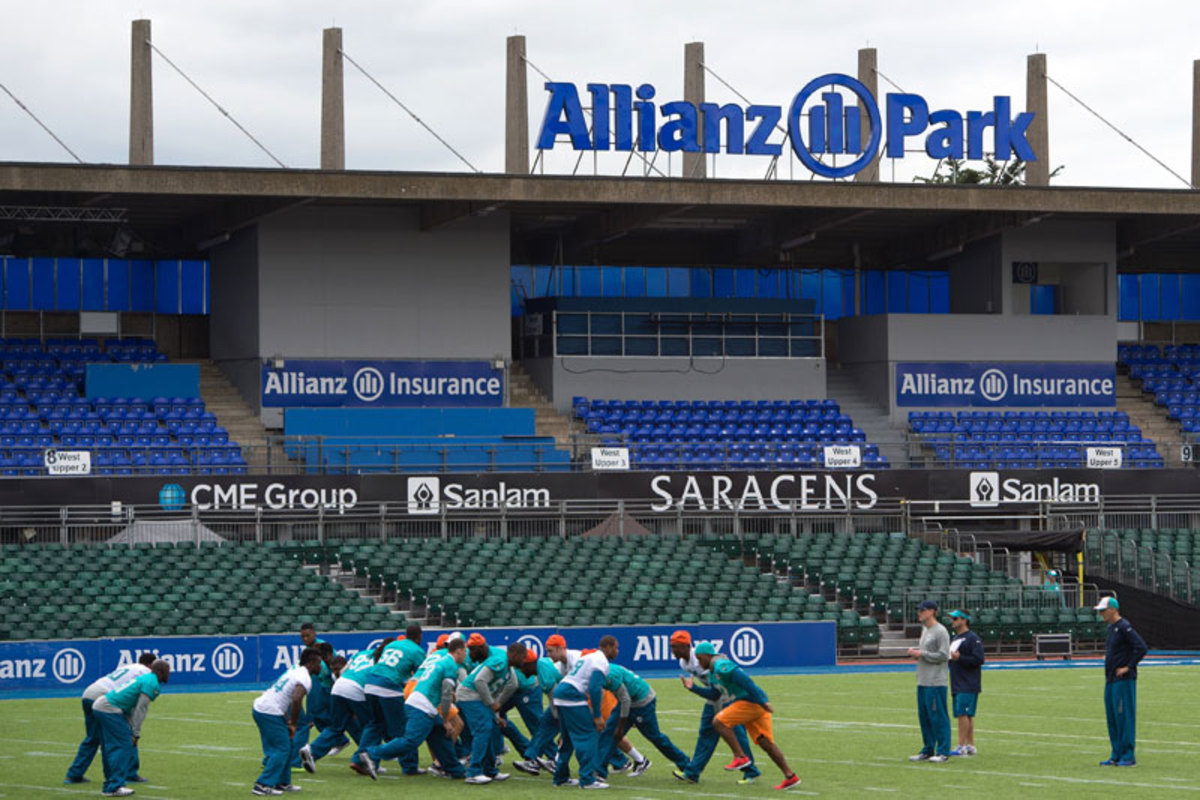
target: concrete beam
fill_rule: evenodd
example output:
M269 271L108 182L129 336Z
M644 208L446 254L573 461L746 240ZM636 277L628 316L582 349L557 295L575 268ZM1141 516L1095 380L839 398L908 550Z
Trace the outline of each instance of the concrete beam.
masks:
M152 51L150 46L151 34L151 20L144 19L132 21L131 44L131 78L129 148L129 165L145 166L154 164L153 130Z
M342 29L334 27L323 30L321 117L320 146L320 165L322 170L345 170L344 85L344 64L342 56Z
M1034 54L1027 57L1027 92L1026 111L1034 113L1034 118L1028 129L1028 140L1038 160L1027 163L1025 175L1026 183L1031 186L1048 186L1051 168L1048 129L1047 65L1046 54Z
M877 52L875 48L863 48L858 51L858 80L865 85L874 97L878 98ZM854 176L854 180L861 182L879 182L879 155L878 151L868 164ZM871 134L870 129L870 116L860 102L860 127L862 139L865 143Z
M703 178L707 177L706 166L706 155L703 151L704 120L700 109L705 100L704 43L700 42L685 43L684 62L684 101L692 104L697 110L697 139L702 152L694 153L683 152L682 157L682 178Z
M530 170L528 119L528 98L526 54L526 41L524 36L516 35L507 38L505 137L505 173L512 175L528 175Z

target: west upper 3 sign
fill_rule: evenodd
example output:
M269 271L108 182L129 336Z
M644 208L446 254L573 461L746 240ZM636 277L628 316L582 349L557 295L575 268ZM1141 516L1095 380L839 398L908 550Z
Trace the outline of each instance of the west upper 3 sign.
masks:
M893 93L886 95L884 113L867 86L849 75L832 73L813 79L795 95L787 112L787 137L797 157L812 173L833 178L852 176L866 166L878 155L886 128L885 153L890 158L903 158L907 138L925 135L924 150L931 158L982 159L987 149L1001 162L1013 156L1029 162L1038 159L1026 136L1034 117L1032 112L1012 114L1010 97L994 96L991 111L930 110L928 102L917 94ZM784 116L782 106L702 103L698 106L684 100L655 104L655 86L587 83L592 115L587 116L576 84L547 81L548 103L536 144L538 149L551 150L561 134L568 137L573 149L581 151L645 151L726 153L779 156L783 145L772 140ZM853 155L851 162L837 165L823 162L823 156ZM991 129L990 148L985 148L985 131ZM867 116L867 131L863 129L862 114Z

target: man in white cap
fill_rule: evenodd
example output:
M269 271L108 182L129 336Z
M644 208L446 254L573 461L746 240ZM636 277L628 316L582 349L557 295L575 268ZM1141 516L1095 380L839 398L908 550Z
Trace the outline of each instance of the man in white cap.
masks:
M1106 644L1105 671L1106 683L1104 697L1111 752L1109 758L1100 762L1101 766L1135 767L1136 701L1137 666L1148 650L1145 641L1119 613L1119 604L1115 596L1103 597L1094 608L1108 625Z

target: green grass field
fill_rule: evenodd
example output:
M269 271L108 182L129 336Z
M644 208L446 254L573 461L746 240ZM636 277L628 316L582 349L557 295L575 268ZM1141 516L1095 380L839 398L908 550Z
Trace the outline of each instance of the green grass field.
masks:
M915 677L909 672L761 678L776 708L775 728L778 741L804 782L794 793L832 797L908 796L1171 797L1200 797L1200 668L1167 666L1143 669L1139 683L1138 768L1099 768L1108 751L1102 699L1103 677L1100 668L987 671L975 735L981 755L940 765L910 764L906 758L920 748L915 707ZM262 757L257 732L249 714L253 693L171 694L169 689L152 705L141 743L142 771L152 782L136 786L138 798L206 798L248 796ZM102 775L99 756L89 772L92 784L66 787L60 783L84 730L77 699L0 701L0 797L99 796ZM390 798L416 790L429 799L475 793L524 798L558 794L547 777L531 778L514 772L511 781L478 788L429 777L382 776L376 784L349 771L349 751L319 762L317 774L292 773L307 797ZM648 773L640 778L614 775L612 793L642 800L692 796L730 798L771 794L779 772L759 753L765 776L754 786L737 786L736 777L719 769L729 754L722 744L699 785L684 785L671 777L671 767L634 732L631 741L656 761ZM663 729L683 750L692 752L701 701L683 690L676 680L655 680Z

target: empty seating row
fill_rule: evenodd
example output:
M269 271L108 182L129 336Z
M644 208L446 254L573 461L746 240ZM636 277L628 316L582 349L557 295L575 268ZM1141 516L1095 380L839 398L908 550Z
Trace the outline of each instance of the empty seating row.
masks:
M764 470L781 470L824 467L825 457L824 448L784 443L748 444L636 444L631 449L631 462L634 469L677 470L755 469ZM871 469L885 469L890 467L888 460L879 454L877 446L866 443L861 452L862 465Z

